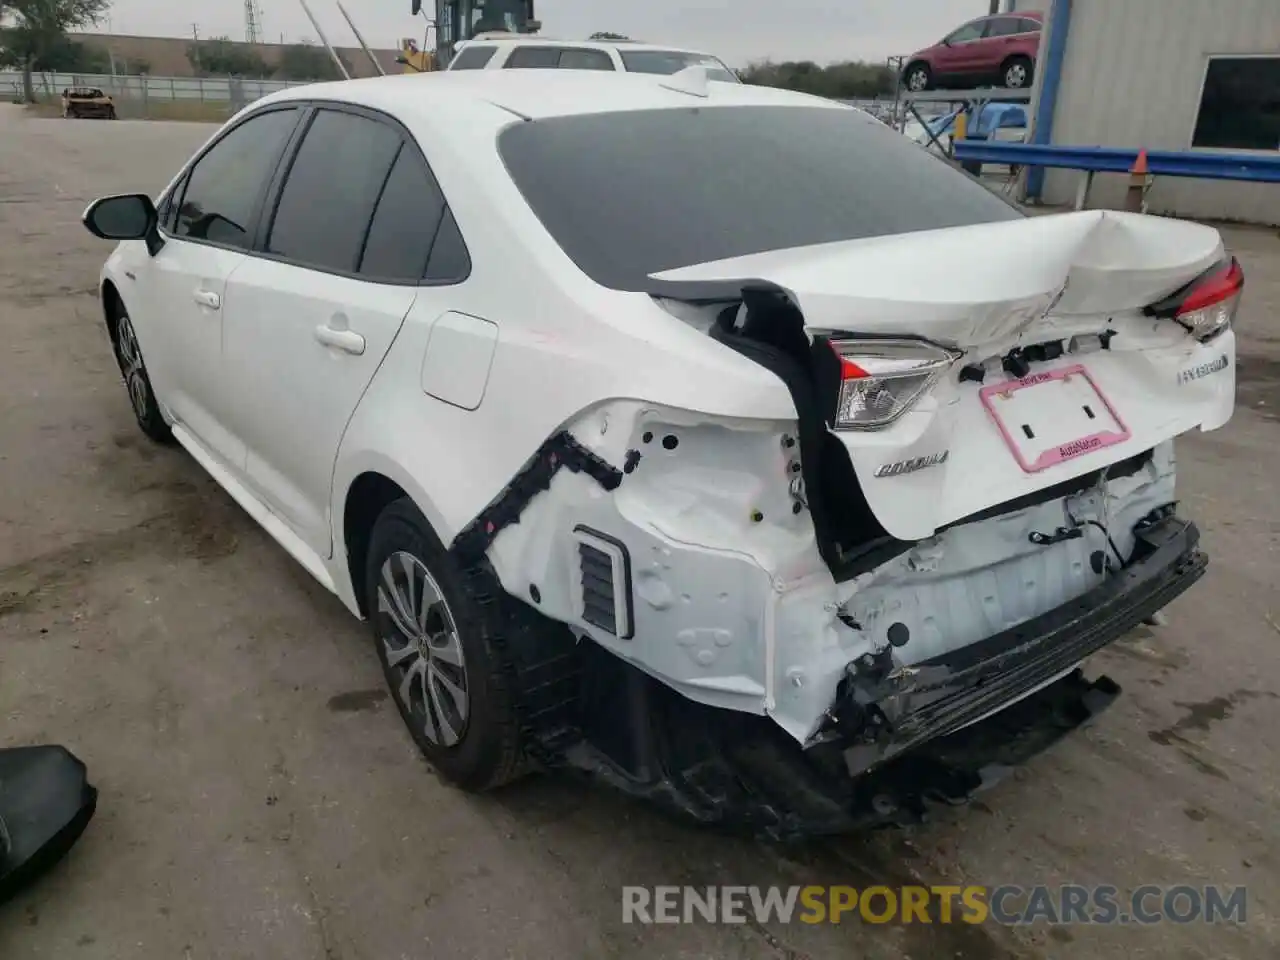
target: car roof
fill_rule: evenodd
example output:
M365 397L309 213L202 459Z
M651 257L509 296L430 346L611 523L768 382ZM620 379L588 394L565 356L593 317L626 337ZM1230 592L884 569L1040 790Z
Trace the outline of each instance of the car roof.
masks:
M708 52L675 46L625 40L575 40L561 39L538 35L509 35L496 37L479 37L465 41L457 46L460 49L467 46L480 45L510 46L517 45L552 46L573 48L629 51L654 51L691 54L703 56L716 56Z
M503 122L510 122L513 114L525 119L633 110L718 106L767 105L806 106L861 111L826 98L769 87L710 81L705 98L670 88L679 85L678 77L624 72L549 71L474 71L445 71L423 75L407 74L298 86L274 93L254 105L313 100L330 100L372 108L401 119L429 121L443 110L467 110L470 119L478 121L485 105L506 111Z

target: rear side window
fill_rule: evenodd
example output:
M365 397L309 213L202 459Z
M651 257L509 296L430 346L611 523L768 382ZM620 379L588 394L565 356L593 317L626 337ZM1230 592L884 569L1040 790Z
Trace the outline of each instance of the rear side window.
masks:
M348 273L355 271L374 210L402 143L402 136L388 125L354 114L321 109L316 115L296 155L281 193L267 245L267 251L305 266Z
M470 275L471 263L466 245L452 212L446 208L432 248L425 278L428 283L441 285L461 282Z
M253 218L298 119L297 109L272 110L248 119L229 132L195 163L187 178L185 187L174 191L183 198L174 210L166 211L166 225L179 237L245 248L252 243Z
M732 106L671 109L554 117L513 125L499 136L499 150L514 182L550 234L586 274L602 285L624 290L652 290L649 273L758 252L829 242L1020 218L1022 214L999 196L883 124L852 109L784 106Z
M1035 33L1040 32L1042 25L1040 21L1028 18L1021 18L1019 22L1020 24L1020 32L1025 33Z
M990 37L1012 36L1022 32L1022 19L1010 17L995 18L991 22L986 35Z
M561 48L551 47L521 45L512 50L505 65L506 68L536 68L553 69L558 68Z
M463 70L482 69L492 60L497 48L493 46L485 46L469 45L456 54L450 65L449 70Z
M558 66L563 69L613 71L615 67L612 59L604 51L589 49L566 49L561 52Z
M359 270L361 275L375 279L416 285L424 276L431 247L445 209L444 198L437 184L413 149L406 144L399 153L381 195L369 229Z

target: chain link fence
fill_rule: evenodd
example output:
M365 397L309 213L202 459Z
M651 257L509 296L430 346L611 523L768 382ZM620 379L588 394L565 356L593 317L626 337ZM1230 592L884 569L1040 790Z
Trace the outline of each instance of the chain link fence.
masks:
M225 119L244 106L277 91L302 84L297 82L226 77L160 77L144 75L41 73L32 78L37 102L48 108L60 107L62 90L74 87L98 88L110 95L115 102L118 116L125 118L211 120ZM22 73L0 70L0 101L21 102L24 96Z

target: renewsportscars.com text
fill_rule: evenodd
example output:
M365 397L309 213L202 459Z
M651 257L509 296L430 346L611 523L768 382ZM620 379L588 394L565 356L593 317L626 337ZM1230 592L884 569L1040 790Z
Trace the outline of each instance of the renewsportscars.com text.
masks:
M1066 884L1054 886L872 886L864 888L849 886L762 887L756 886L685 887L673 886L623 887L623 923L657 924L704 923L842 923L995 923L1003 925L1246 923L1248 890L1244 887L1142 885L1127 893L1112 885L1087 886Z

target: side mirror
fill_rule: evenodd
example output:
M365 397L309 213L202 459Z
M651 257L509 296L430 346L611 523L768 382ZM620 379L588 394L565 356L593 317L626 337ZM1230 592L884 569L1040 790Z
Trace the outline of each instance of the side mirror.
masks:
M158 215L152 200L142 193L101 198L93 202L83 214L82 221L88 231L98 238L112 240L129 240L144 239L154 231L158 224Z
M537 19L531 19L526 23L526 28L529 33L538 33L542 28L542 22Z

